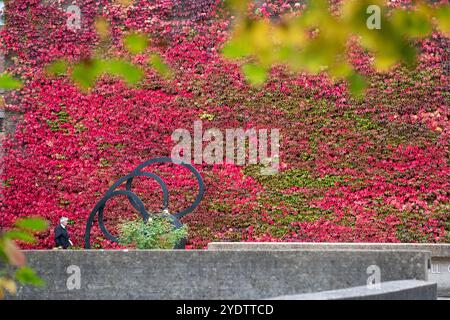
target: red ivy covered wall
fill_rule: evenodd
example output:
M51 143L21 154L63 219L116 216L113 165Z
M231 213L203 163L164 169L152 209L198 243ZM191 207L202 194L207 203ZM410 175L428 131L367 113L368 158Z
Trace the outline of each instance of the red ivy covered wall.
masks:
M15 133L4 140L0 228L8 228L18 217L37 215L46 217L54 226L62 215L71 219L71 233L76 246L82 246L86 218L95 204L114 181L148 158L169 155L173 146L170 136L177 127L193 130L193 121L203 119L203 128L279 128L281 133L280 149L281 171L276 176L260 176L258 166L198 165L208 187L201 205L183 220L189 227L189 246L203 248L209 241L334 241L357 242L449 242L449 181L448 140L449 136L448 107L448 39L436 33L429 39L420 43L420 64L416 70L408 71L400 66L386 74L376 74L370 66L370 57L351 44L349 53L358 69L370 79L370 86L364 98L352 98L347 93L345 83L331 83L326 76L295 75L280 67L273 68L269 82L262 88L252 88L245 83L237 64L222 59L219 54L221 45L227 38L232 19L210 0L201 3L166 0L138 0L128 7L106 1L76 1L82 12L82 29L76 32L67 29L65 24L67 17L54 1L18 0L6 4L7 24L2 31L2 48L10 62L10 71L27 81L22 89L9 95L6 108L23 113ZM98 40L92 24L96 16L104 16L111 23L113 39L108 54L128 56L121 42L122 35L131 30L147 32L152 40L152 50L159 51L175 73L172 79L163 79L147 66L143 55L128 57L146 69L147 79L132 89L116 79L102 78L90 92L82 92L66 77L47 77L44 72L44 65L61 58L76 61L90 56ZM170 190L171 212L189 204L195 194L195 181L187 179L187 172L171 166L154 169L163 171ZM113 232L119 220L132 217L132 209L124 199L117 199L106 207L106 224ZM150 210L157 210L161 199L157 185L142 178L136 185L136 190ZM267 1L255 14L266 16L302 7L286 1ZM115 246L103 238L98 228L93 228L94 247L110 248ZM40 235L36 248L53 247L52 231Z

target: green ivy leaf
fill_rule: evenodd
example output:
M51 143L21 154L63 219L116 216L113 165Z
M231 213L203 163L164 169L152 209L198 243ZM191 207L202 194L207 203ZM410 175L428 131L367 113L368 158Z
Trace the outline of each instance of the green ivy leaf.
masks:
M9 75L7 74L2 74L0 77L0 88L3 89L17 89L21 87L22 86L21 82L15 79Z
M230 11L238 13L244 13L248 7L248 0L226 0L225 3L225 5Z
M224 56L228 58L233 59L244 57L251 54L252 50L248 41L241 41L241 39L237 38L237 37L231 41L227 42L224 46L221 51Z
M138 67L128 62L121 60L108 60L104 62L105 64L105 71L109 74L121 77L123 79L129 84L135 84L141 80L143 76L142 70Z
M136 54L144 52L146 48L147 48L149 43L148 38L145 34L139 33L132 33L124 38L124 44L128 51L133 54Z
M64 75L67 71L67 62L63 60L59 60L52 63L46 67L46 72L51 75L55 75L57 76Z
M149 62L152 67L161 75L165 77L169 76L170 75L170 71L169 67L165 64L159 54L152 54L149 59Z
M265 81L267 77L267 69L262 66L254 64L245 64L242 68L242 70L246 78L251 84L255 85L259 85L265 82Z
M72 79L80 85L81 87L86 89L93 86L97 78L103 74L107 74L120 77L129 84L135 84L141 80L143 76L143 71L138 67L124 60L101 60L95 59L93 60L84 61L74 66L72 73Z
M15 275L15 277L20 283L25 284L37 286L44 286L45 282L34 272L34 270L29 267L25 266L20 268L16 270Z
M347 79L349 83L349 90L352 95L356 96L360 96L363 94L364 90L367 86L367 84L365 80L361 75L354 73L348 77L347 78Z
M10 239L15 240L19 240L30 243L34 243L35 242L35 238L30 234L26 232L17 230L12 230L4 233L4 237Z
M431 23L429 22L427 17L424 13L416 11L411 12L411 11L400 10L396 10L392 15L391 19L394 27L398 30L402 30L402 32L409 37L424 37L431 33L432 29Z
M20 228L25 229L32 231L44 231L48 228L48 224L46 220L39 218L27 218L23 219L19 219L15 221L14 225Z
M101 74L104 69L102 62L98 60L86 60L74 65L71 76L72 80L80 86L85 89L92 87L95 82L97 78Z
M448 6L442 6L436 9L436 17L439 29L448 36L450 32L450 6L446 5Z

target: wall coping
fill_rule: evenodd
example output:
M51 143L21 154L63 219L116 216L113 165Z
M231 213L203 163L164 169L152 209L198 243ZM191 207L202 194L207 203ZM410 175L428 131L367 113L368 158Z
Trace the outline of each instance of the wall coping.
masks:
M431 257L450 257L450 244L446 243L441 244L439 243L323 243L301 242L212 242L208 244L208 250L284 250L288 249L293 250L392 250L397 251L412 250L427 251L431 252Z

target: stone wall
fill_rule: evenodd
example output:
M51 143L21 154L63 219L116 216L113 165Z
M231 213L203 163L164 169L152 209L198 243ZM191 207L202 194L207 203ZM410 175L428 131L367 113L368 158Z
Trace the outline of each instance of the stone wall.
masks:
M450 297L450 244L414 243L310 243L292 242L288 243L266 242L213 242L208 245L208 250L287 250L291 249L300 250L325 250L323 249L338 250L342 249L349 250L423 250L430 252L431 262L428 272L430 281L436 282L438 289L438 295L442 297Z
M280 296L349 288L359 286L365 286L374 275L373 270L379 268L378 280L382 282L413 279L427 281L428 273L429 253L422 251L378 251L344 250L250 250L246 251L176 250L135 250L131 251L69 250L36 250L25 251L29 265L48 283L45 288L19 287L18 299L262 299Z

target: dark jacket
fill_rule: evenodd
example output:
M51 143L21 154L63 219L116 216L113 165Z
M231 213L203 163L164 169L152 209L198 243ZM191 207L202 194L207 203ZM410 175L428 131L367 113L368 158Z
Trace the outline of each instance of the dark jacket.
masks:
M65 249L69 247L70 246L69 237L68 231L60 225L58 225L54 230L55 241L56 247L61 247Z

